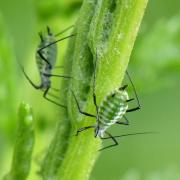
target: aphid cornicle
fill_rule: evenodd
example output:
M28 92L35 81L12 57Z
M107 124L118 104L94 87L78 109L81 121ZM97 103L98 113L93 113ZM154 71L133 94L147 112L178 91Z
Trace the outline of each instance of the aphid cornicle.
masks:
M47 35L45 36L44 37L42 33L39 33L40 39L41 40L36 52L36 62L40 76L40 85L37 85L34 83L32 81L29 77L25 72L24 69L20 63L20 66L25 76L30 83L35 89L39 89L43 91L43 97L47 100L55 104L64 108L66 108L66 106L59 103L53 100L46 96L48 95L52 97L57 98L56 96L50 93L49 92L50 89L57 91L57 89L51 87L51 77L70 78L69 76L62 75L58 75L52 74L52 71L55 67L57 56L57 45L56 43L66 39L74 36L76 34L72 34L63 38L56 40L55 36L56 37L73 27L72 25L61 32L55 35L52 33L49 27L47 27Z
M90 114L86 112L83 112L80 107L77 99L74 92L72 91L73 96L77 105L78 109L80 113L87 116L96 118L96 124L91 126L83 127L78 130L76 136L80 132L81 132L90 128L94 128L94 136L103 139L112 139L114 143L114 144L108 146L101 149L101 150L118 145L118 143L116 139L108 132L107 131L108 128L115 124L119 124L128 125L129 123L126 117L125 118L125 113L131 112L140 109L140 105L138 97L135 88L129 75L127 71L126 72L127 75L133 87L136 98L138 104L137 107L132 108L128 109L128 102L132 101L135 99L130 99L126 90L127 86L128 85L125 85L113 91L106 96L100 104L99 106L97 105L96 98L95 88L96 80L96 61L95 63L94 71L93 86L93 98L94 104L96 108L96 115ZM140 134L144 134L142 133L134 133L129 135ZM104 133L108 135L108 137L104 137ZM122 118L126 119L124 120L126 121L121 121ZM119 137L121 136L117 136L115 137ZM97 61L97 56L96 59Z

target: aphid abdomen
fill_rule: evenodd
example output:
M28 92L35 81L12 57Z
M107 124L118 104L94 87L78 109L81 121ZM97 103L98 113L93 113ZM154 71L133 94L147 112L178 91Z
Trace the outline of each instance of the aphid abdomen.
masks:
M48 35L42 39L41 38L41 42L38 47L36 55L36 61L38 68L39 74L40 72L41 84L41 88L45 90L50 87L51 82L50 80L50 76L47 76L51 74L51 72L55 65L57 56L57 45L55 44L49 45L55 41L55 39L53 35L50 34Z
M53 44L49 46L46 48L46 56L48 61L51 65L51 66L53 69L56 63L57 55L57 44ZM55 41L55 40L54 36L50 35L49 35L47 39L46 46L49 44L50 44Z
M120 91L116 90L116 91L110 94L104 99L99 107L99 111L98 113L99 119L99 123L103 124L105 126L109 126L116 123L118 121L122 118L128 108L127 102L126 101L128 98L128 96L126 92L124 94L124 91Z
M50 63L52 70L55 65L57 56L57 46L56 44L48 45L54 42L55 40L54 36L53 35L49 35L42 41L41 41L40 45L38 47L36 55L36 61L38 68L39 72L46 72L47 74L47 69L50 69L49 66Z

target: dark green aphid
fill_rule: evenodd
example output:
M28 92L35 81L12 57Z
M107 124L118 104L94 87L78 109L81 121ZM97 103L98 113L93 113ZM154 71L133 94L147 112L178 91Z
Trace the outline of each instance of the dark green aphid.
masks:
M137 107L132 108L128 109L128 104L129 102L134 100L135 99L130 99L126 90L127 86L128 85L125 85L113 91L106 96L98 107L96 100L95 85L96 75L94 72L93 89L93 98L94 104L96 108L96 115L90 114L86 112L81 111L81 109L78 102L76 97L73 91L72 92L74 98L76 102L78 109L80 113L87 116L96 118L96 124L94 125L81 128L77 131L77 135L79 134L78 133L90 128L94 128L94 136L103 139L107 139L111 138L113 140L114 144L103 148L101 150L114 146L118 145L118 143L116 139L108 132L107 131L108 128L115 124L121 124L128 125L129 123L126 117L125 116L126 113L135 111L140 109L140 105L138 97L135 88L129 75L128 72L126 72L129 79L133 87L136 98L138 104ZM104 133L108 135L108 137L104 137ZM96 72L96 62L95 65L94 71ZM125 121L121 121L122 118L125 118ZM142 134L140 133L134 133L137 134Z
M49 93L50 88L57 91L57 89L51 87L51 77L70 78L69 76L61 75L56 75L52 74L52 71L55 67L57 56L57 45L56 43L66 39L74 36L76 34L72 34L63 38L56 40L56 37L69 29L74 26L71 26L69 27L63 31L55 35L52 33L49 27L47 27L47 35L43 36L43 34L41 33L39 33L40 39L40 43L37 49L36 54L36 61L38 69L40 75L40 79L41 81L39 85L37 85L34 83L32 81L25 72L23 67L20 65L21 68L25 76L30 83L35 89L39 89L43 91L43 97L49 101L55 104L64 108L66 108L66 106L58 103L51 99L47 97L47 95L57 98L57 97Z

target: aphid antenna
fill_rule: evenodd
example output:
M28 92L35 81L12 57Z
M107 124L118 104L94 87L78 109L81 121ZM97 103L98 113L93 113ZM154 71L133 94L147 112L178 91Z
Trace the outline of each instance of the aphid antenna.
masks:
M64 33L70 29L74 27L74 25L72 25L68 27L62 31L56 34L55 33L55 37L56 37Z
M117 136L112 136L109 132L105 131L105 133L110 137L102 137L100 138L104 140L111 139L112 139L114 143L115 144L109 145L108 146L101 148L103 149L98 150L100 151L113 147L118 145L119 144L117 140L116 139L116 138L128 136L131 136L143 134L153 134L158 132L142 132L132 133L124 134Z
M141 106L137 93L135 87L129 74L127 70L126 69L126 73L128 77L128 79L129 79L134 91L135 96L138 104L139 109Z
M131 133L119 135L117 136L112 136L115 138L119 138L127 136L141 135L146 134L155 134L159 133L154 131L151 131L147 132L143 132ZM107 139L111 139L111 137L103 137L102 139L106 140Z

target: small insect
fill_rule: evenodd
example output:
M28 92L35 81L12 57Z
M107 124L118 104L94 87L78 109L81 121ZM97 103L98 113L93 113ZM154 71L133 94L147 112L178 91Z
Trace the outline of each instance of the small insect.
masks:
M113 91L106 96L100 104L99 106L97 105L96 98L95 88L96 80L96 62L94 68L93 89L93 101L96 108L96 115L90 114L86 112L83 112L80 107L77 99L74 92L72 91L73 96L77 105L79 113L80 113L87 116L96 118L96 124L91 126L83 127L78 130L76 135L85 130L92 128L94 128L94 136L103 139L112 139L114 143L114 144L105 147L99 150L101 150L105 149L118 145L118 143L115 137L122 137L120 136L113 136L108 132L107 131L108 128L115 124L117 124L128 125L129 123L128 119L125 116L126 113L135 111L140 109L140 103L133 83L127 71L126 72L127 75L133 88L137 102L137 107L132 108L128 109L128 104L129 102L134 100L134 98L129 98L128 94L126 90L126 89L128 85L125 85ZM130 135L139 134L145 134L143 133L134 133ZM108 135L108 137L104 137L104 134ZM121 121L122 118L126 119L124 120L126 121ZM124 136L126 135L121 135Z
M46 96L48 95L55 98L59 98L54 95L48 92L51 89L55 91L58 91L58 89L52 88L51 85L51 77L70 78L72 78L71 77L63 75L58 75L52 74L52 70L57 67L55 67L57 56L57 45L56 43L71 37L75 36L75 34L72 34L63 38L56 40L55 38L61 34L62 34L74 26L70 26L61 32L55 35L52 33L49 27L47 27L47 35L45 36L44 37L42 33L39 33L40 40L41 40L36 52L36 62L40 76L40 81L41 81L40 85L37 85L34 83L32 81L29 77L24 70L24 69L20 63L20 67L21 67L23 73L29 82L35 89L39 89L43 91L43 97L47 100L61 107L66 108L66 106L59 103L53 100Z

